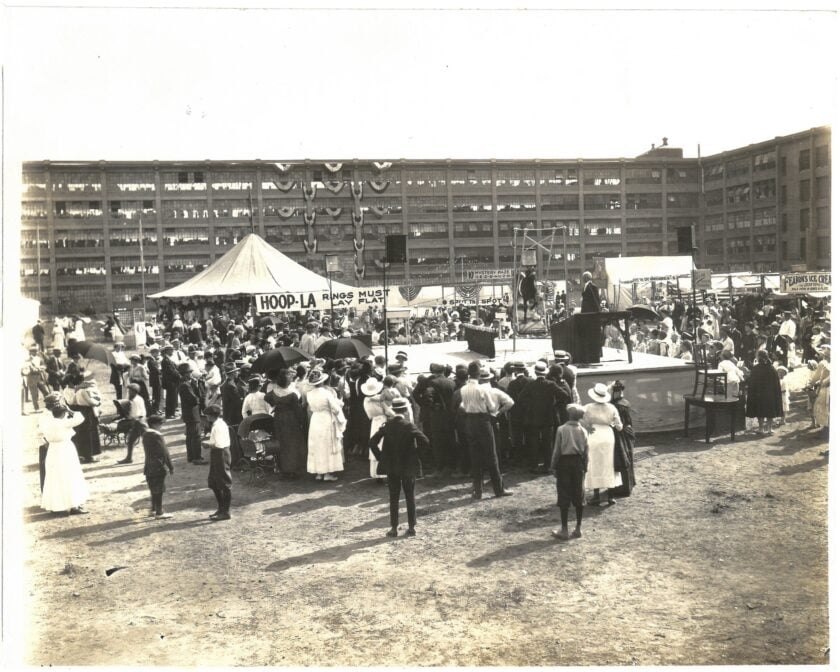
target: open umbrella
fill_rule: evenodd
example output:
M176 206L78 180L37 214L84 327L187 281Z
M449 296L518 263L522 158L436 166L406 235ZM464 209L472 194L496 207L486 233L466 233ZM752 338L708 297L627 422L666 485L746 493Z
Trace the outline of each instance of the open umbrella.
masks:
M649 306L642 304L637 304L632 306L628 310L632 319L643 321L650 321L661 322L662 316Z
M307 361L309 358L306 354L293 347L281 346L264 353L258 357L252 366L251 372L266 372L289 367L302 361Z
M352 358L360 358L364 356L373 356L372 351L361 341L357 339L348 337L341 337L324 342L315 352L315 356L327 359Z
M115 364L116 362L111 351L105 348L103 345L89 341L80 341L76 342L71 342L68 346L68 355L78 354L82 357L99 361L107 365Z

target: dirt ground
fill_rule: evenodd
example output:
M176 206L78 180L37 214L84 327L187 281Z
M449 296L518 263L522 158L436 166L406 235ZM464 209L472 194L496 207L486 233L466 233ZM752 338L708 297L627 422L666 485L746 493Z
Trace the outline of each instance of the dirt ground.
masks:
M472 501L468 481L418 480L418 537L386 539L388 512L386 488L366 479L366 463L352 462L337 483L276 481L247 484L234 474L233 520L215 523L207 519L216 503L206 484L207 467L186 464L181 422L169 420L164 427L175 462L175 475L169 479L165 505L176 516L167 522L147 518L148 497L140 463L116 465L125 448L107 449L101 462L83 466L92 492L89 516L51 515L38 509L37 448L33 440L26 447L24 527L26 535L27 663L35 665L607 665L828 663L827 464L826 443L809 431L802 400L795 398L792 421L768 440L753 435L721 436L706 444L699 429L688 439L670 433L639 437L638 486L631 497L603 509L586 508L582 540L559 542L549 534L559 523L552 479L512 469L505 478L515 497ZM30 429L37 415L23 418Z

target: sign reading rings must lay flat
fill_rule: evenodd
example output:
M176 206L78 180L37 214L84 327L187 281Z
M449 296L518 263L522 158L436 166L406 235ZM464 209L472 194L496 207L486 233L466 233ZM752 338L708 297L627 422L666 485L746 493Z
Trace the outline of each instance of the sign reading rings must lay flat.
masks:
M781 274L780 288L780 292L785 293L810 293L831 292L831 272L804 272L802 273L791 273Z
M297 292L282 292L256 295L257 313L296 312L303 312L309 310L328 310L332 307L337 308L365 308L372 306L382 305L388 290L384 290L380 288L363 288L332 293L332 303L329 291Z

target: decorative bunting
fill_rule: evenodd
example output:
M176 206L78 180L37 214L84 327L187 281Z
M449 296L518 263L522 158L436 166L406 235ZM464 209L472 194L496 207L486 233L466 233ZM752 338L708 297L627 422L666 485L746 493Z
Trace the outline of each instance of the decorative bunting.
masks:
M359 241L355 240L353 241L354 247L357 252L362 252L364 251L366 242L364 238L363 238Z
M381 172L387 170L392 166L392 162L384 161L380 162L374 161L373 164L377 171Z
M275 166L279 171L284 173L288 171L292 166L292 164L274 163Z
M455 288L456 294L459 298L470 301L475 299L477 295L478 289L477 285L468 285L464 286L456 286Z
M316 190L314 186L303 184L302 187L304 197L307 201L311 201L315 198Z
M380 218L386 214L387 213L387 209L383 207L377 206L372 206L370 209L376 216Z
M279 216L285 219L289 218L295 214L296 208L292 207L280 207L278 211Z
M303 215L304 222L309 226L314 225L315 221L316 213L314 212L310 213L304 212Z
M362 199L364 182L358 182L358 192L356 189L356 184L353 182L351 182L350 185L353 197L356 201L360 201Z
M390 184L390 180L377 181L379 180L369 180L368 182L371 187L375 192L380 193L384 192Z
M335 208L327 207L326 206L326 211L331 217L336 218L340 216L344 208L340 207Z
M285 181L274 182L278 189L282 191L287 192L295 186L295 182L292 180L283 180Z
M398 290L403 299L409 302L413 301L419 294L422 288L423 287L417 286L400 286Z
M344 181L338 181L332 180L334 181L324 182L326 188L333 193L336 194L340 193L345 185Z
M343 164L339 162L333 163L329 162L325 162L324 165L329 172L335 173L341 170Z
M362 226L364 221L364 212L357 213L353 212L352 215L352 220L354 224L358 226Z
M362 265L360 269L357 265L354 269L355 276L357 280L362 280L365 276L366 270L366 266Z
M317 253L318 242L317 238L312 241L306 240L303 241L305 251L309 254L313 254Z

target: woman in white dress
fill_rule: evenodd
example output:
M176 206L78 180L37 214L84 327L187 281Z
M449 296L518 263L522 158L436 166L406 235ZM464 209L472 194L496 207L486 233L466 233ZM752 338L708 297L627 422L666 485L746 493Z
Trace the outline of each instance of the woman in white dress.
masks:
M315 475L316 480L337 481L334 472L343 470L343 460L342 449L343 433L346 426L342 405L335 392L324 384L328 379L328 375L316 369L309 374L307 381L311 388L306 395L311 417L309 428L308 444L307 471Z
M813 413L817 425L826 429L829 427L830 393L830 345L823 345L820 349L820 353L822 358L817 365L811 376L810 383L817 390Z
M383 383L371 376L360 388L365 397L363 403L364 410L371 422L369 438L374 435L389 417L393 417L394 413L387 402L382 399ZM370 477L381 481L385 480L383 476L377 474L378 463L372 451L369 451Z
M593 498L588 502L592 505L600 506L600 490L604 489L608 490L622 485L621 473L615 469L615 438L613 430L621 431L623 427L618 411L611 403L611 394L609 389L604 383L599 383L588 390L588 395L593 402L586 405L582 424L590 430L589 441L589 463L584 484L585 488L594 490ZM609 494L608 504L615 504L614 498Z
M53 328L52 337L52 348L57 348L63 351L66 347L65 336L64 330L59 320L56 320Z
M48 450L45 462L46 473L42 495L41 508L53 512L64 512L68 511L72 514L83 514L88 513L83 507L89 495L88 489L72 438L75 432L74 428L84 422L84 417L81 413L70 411L60 403L61 396L57 393L52 393L47 405L52 408L44 413L39 420L39 429L48 443Z

